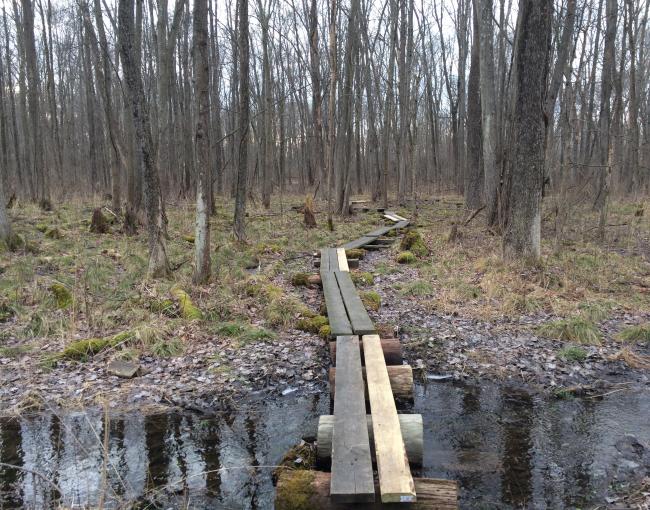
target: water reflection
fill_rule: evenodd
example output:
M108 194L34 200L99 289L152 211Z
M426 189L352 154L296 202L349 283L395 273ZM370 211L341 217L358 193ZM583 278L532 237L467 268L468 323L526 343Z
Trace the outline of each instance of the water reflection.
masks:
M289 447L306 435L314 435L318 416L328 412L329 396L319 397L261 402L248 409L205 419L193 415L171 414L144 417L136 413L112 418L106 423L101 411L71 413L58 417L49 413L20 420L0 420L0 508L46 508L56 506L96 506L102 503L108 508L128 507L137 501L142 508L172 508L273 509L272 469ZM424 476L456 479L461 486L461 508L561 508L587 506L594 496L602 496L611 479L616 440L630 432L642 442L650 444L650 400L648 392L631 392L597 400L541 401L524 392L495 385L468 386L440 383L417 387L413 412L423 413L425 426Z

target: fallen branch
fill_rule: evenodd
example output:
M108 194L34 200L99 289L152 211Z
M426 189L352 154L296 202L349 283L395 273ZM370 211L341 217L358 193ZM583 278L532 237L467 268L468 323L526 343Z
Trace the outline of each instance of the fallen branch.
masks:
M464 226L467 226L484 208L485 210L485 205L482 206L474 211L464 223Z

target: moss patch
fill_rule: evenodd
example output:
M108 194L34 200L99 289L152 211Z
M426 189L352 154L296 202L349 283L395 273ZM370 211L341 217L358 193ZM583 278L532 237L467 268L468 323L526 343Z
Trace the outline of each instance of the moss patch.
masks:
M401 264L410 264L416 262L417 258L416 257L412 252L408 251L403 251L398 254L396 258L396 261Z
M558 357L566 361L571 361L580 362L585 360L587 356L587 352L582 348L578 346L574 345L570 345L561 349L558 353Z
M53 283L49 289L52 293L54 297L57 308L62 309L66 309L70 307L73 303L73 297L71 293L63 284L59 283Z
M366 253L364 249L356 248L354 249L347 249L346 252L346 257L349 259L362 259L365 257L365 253Z
M180 316L187 320L199 320L203 318L203 315L200 309L194 305L189 296L185 291L179 288L171 289L171 294L176 300L178 304Z
M420 233L416 230L409 230L403 237L399 248L403 251L409 251L417 257L425 257L430 253Z
M367 272L358 272L354 271L356 272L351 272L351 278L355 285L368 286L374 284L374 277L371 273Z
M381 305L381 296L377 292L373 291L368 291L360 293L360 297L365 307L370 310L378 311Z
M327 318L321 315L316 316L311 318L304 318L299 320L296 326L297 329L307 332L317 334L323 326L329 325Z
M292 285L297 286L308 286L309 284L309 275L305 273L301 272L297 273L294 273L291 278L291 281Z
M312 510L311 498L313 494L312 483L314 479L313 472L302 470L296 472L279 474L283 477L283 482L278 486L276 494L275 506L276 510Z

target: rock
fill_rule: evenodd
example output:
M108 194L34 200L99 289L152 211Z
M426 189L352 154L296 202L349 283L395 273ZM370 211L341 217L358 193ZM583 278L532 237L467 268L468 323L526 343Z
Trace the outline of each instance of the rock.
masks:
M109 363L107 367L107 371L111 374L123 378L132 378L139 374L140 368L140 364L119 360L114 360Z

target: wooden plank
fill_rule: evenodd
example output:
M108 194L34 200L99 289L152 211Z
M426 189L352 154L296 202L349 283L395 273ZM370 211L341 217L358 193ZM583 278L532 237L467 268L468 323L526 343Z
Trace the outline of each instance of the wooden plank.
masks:
M364 395L364 386L358 338L354 336L337 336L337 351L339 355L339 376L336 381L336 395L334 403L334 426L332 434L332 458L330 496L333 501L346 503L365 502L373 502L375 498L375 491L368 430L367 426Z
M400 424L384 358L379 335L367 335L362 337L366 367L366 379L373 425L374 441L377 464L381 498L383 503L416 502L416 493L400 428Z
M375 237L364 236L355 240L354 240L347 243L342 246L345 249L352 249L361 248L370 243L374 241Z
M389 232L395 228L395 226L385 226L387 227L382 227L375 230L364 235L366 236L363 237L379 237L384 235Z
M408 220L392 211L385 211L384 213L384 217L388 217L387 218L397 222Z
M406 228L410 223L410 221L408 220L403 220L394 225L393 228L398 229Z
M351 324L353 333L359 335L375 333L376 330L361 300L351 279L349 272L344 272L338 271L334 273L336 276L345 308Z
M344 248L338 248L336 249L338 264L338 270L341 271L345 271L349 272L349 269L347 257Z
M325 249L321 249L320 258L320 269L321 275L323 272L327 272L331 271L330 266L330 262L329 253L327 248L323 248Z
M346 311L337 280L334 272L321 272L321 280L327 309L327 313L332 336L347 335L352 335L352 328Z

